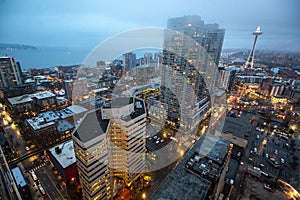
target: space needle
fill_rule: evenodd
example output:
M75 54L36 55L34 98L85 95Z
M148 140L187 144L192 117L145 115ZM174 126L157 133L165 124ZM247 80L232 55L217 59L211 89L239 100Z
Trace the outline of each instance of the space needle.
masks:
M253 45L248 58L245 64L245 68L255 69L254 68L254 53L257 40L258 36L261 35L262 35L262 33L260 29L260 27L259 25L254 33L253 31L254 39Z

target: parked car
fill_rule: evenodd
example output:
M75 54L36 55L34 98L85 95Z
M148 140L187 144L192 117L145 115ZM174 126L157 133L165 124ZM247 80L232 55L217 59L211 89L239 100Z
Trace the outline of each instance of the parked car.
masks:
M272 192L274 192L274 188L273 188L268 184L264 184L264 188Z
M269 157L268 153L266 153L265 156L267 159Z

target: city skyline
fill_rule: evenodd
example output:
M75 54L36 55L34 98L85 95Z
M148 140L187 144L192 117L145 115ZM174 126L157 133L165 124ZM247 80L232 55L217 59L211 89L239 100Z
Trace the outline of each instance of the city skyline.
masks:
M0 36L3 43L18 43L38 46L67 47L91 49L106 39L122 32L134 29L146 27L166 27L166 20L171 17L175 17L192 14L199 15L208 23L216 23L220 24L220 28L226 29L224 44L224 48L250 48L253 39L250 33L259 25L264 33L257 45L257 49L267 49L290 50L295 51L300 50L298 33L300 32L297 22L299 18L296 13L299 2L293 0L289 1L255 1L240 3L233 1L216 1L212 2L204 1L192 1L188 3L182 1L174 3L169 1L161 2L153 1L146 7L135 1L131 2L129 7L128 2L102 2L101 4L94 2L83 5L71 2L65 2L48 3L32 0L27 2L5 1L1 1L1 14L0 26L5 27L6 31L1 32ZM251 15L248 13L256 13Z
M21 199L126 200L156 199L192 200L196 199L209 200L266 199L295 200L300 198L300 57L298 17L296 13L298 2L294 0L286 2L274 0L238 2L233 0L172 1L168 0L160 2L156 0L150 2L124 1L97 2L93 0L81 4L69 0L53 2L0 0L0 25L3 29L0 35L0 199L10 200Z

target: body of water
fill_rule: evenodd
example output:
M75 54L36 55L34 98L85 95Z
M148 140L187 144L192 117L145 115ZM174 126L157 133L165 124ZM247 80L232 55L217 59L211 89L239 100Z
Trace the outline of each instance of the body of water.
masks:
M38 49L24 49L4 50L0 50L0 56L5 55L14 57L16 61L19 61L23 70L31 68L44 68L53 67L61 65L66 66L64 65L69 65L82 64L85 59L93 49L83 49L69 48L47 47L38 47ZM156 49L141 49L136 51L135 51L137 58L143 57L145 53L150 53L154 54L160 50ZM117 59L122 59L122 54L121 56Z
M0 50L0 55L14 56L15 60L20 62L22 69L35 68L43 68L52 67L60 65L68 65L81 64L87 56L92 49L83 49L69 48L47 47L38 47L38 49L24 49L4 50Z

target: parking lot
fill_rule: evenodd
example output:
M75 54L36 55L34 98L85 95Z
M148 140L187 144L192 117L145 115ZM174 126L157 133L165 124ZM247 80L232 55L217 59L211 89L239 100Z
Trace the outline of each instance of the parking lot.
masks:
M297 149L293 155L290 146L290 144L294 136L288 135L283 130L281 127L272 126L262 121L260 114L244 113L240 116L227 116L223 132L248 140L248 144L244 152L244 155L241 156L240 161L243 165L243 168L253 167L276 178L281 170L280 179L290 183L298 189L300 189L299 174L299 170L298 170L292 166L293 162L292 156L299 156L299 152ZM261 123L256 123L259 119Z

